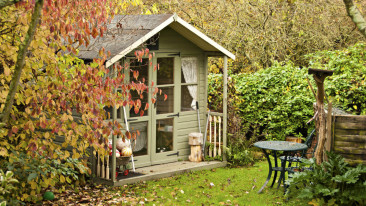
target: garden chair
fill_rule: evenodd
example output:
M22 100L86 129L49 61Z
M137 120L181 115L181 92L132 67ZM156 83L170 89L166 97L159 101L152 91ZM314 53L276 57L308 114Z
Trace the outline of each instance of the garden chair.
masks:
M312 152L308 152L307 153L308 149L304 150L302 150L300 156L292 155L287 156L286 160L285 157L286 156L280 156L279 158L281 161L281 167L287 162L289 163L287 168L286 170L290 173L294 173L294 171L298 168L298 164L296 167L291 167L291 165L293 162L300 163L304 157L305 159L307 155L310 154L313 156L317 146L316 144ZM307 137L304 144L306 144L308 148L311 148L312 143L315 136L315 129L313 129ZM276 179L277 173L275 170L274 179ZM282 175L279 180L280 182L282 179ZM275 181L273 181L272 184L273 187Z
M287 161L289 162L289 166L291 166L291 163L294 162L301 162L302 157L303 158L306 158L307 155L310 154L313 156L315 150L317 145L315 145L315 147L313 151L311 152L307 152L308 149L304 150L301 151L301 155L300 156L296 156L296 154L293 156L288 156L286 160L285 159L285 156L280 156L281 164L286 163L284 162ZM313 129L307 137L304 144L306 144L308 148L312 148L311 147L315 133L315 129Z

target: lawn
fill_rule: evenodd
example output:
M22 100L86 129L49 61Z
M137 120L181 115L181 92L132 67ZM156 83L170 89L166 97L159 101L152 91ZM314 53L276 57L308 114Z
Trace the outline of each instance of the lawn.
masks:
M266 187L260 195L257 192L266 179L268 168L267 162L263 161L257 163L250 167L230 168L220 168L209 170L193 172L159 180L143 182L122 187L106 188L102 186L88 186L81 189L80 188L75 191L69 191L68 194L56 194L56 199L51 203L56 204L74 203L89 205L299 205L298 201L293 200L286 202L283 195L283 186L279 189Z

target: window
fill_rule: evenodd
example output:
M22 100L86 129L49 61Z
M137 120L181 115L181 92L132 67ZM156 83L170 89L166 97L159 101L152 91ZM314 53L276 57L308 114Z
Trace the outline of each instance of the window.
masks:
M181 69L181 111L189 111L196 110L196 106L198 87L197 83L198 63L197 57L185 57L181 59L182 66Z

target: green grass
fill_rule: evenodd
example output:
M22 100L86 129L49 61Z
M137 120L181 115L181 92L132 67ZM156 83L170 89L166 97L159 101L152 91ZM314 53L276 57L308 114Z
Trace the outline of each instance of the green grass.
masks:
M220 168L209 170L193 172L163 179L135 184L113 189L117 196L122 197L126 197L124 204L163 205L299 205L296 199L286 202L283 193L283 186L278 189L269 187L270 181L261 194L257 193L265 181L268 171L268 165L266 161L256 163L254 166L237 168Z

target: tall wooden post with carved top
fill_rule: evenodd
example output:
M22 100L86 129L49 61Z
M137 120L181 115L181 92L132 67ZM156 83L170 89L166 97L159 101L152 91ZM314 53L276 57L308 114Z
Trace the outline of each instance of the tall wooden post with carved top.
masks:
M324 81L326 77L333 75L333 71L327 70L315 69L309 68L308 73L308 74L312 74L317 86L316 106L315 110L317 115L316 121L317 120L315 125L318 137L318 145L315 152L315 156L317 163L318 164L319 164L324 161L323 160L324 145L326 140L326 117L324 107L324 100L325 96L324 85Z

